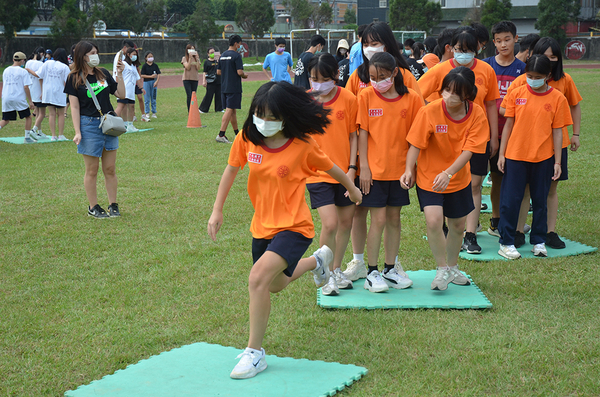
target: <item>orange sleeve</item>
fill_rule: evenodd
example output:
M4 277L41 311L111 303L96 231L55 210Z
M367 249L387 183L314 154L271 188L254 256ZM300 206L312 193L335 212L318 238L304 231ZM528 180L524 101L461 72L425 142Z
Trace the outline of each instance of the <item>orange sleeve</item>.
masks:
M242 137L243 133L239 133L235 138L229 154L228 164L234 167L240 167L243 169L247 162L247 153L248 151L246 145L248 142L244 141Z
M356 122L357 130L360 128L369 131L368 102L368 96L364 90L359 93L357 100L357 111Z
M564 79L566 79L565 84L565 88L563 94L566 98L569 106L574 106L578 104L582 99L582 98L571 76L565 73Z
M313 171L327 171L333 168L334 163L330 159L321 149L315 141L311 138L309 142L311 142L312 150L308 152L307 159L307 164L309 168Z
M432 94L436 92L440 89L443 77L440 77L440 72L443 68L442 63L440 63L426 73L419 79L417 83L419 87L421 94L423 98L429 98Z
M526 81L526 75L524 74L522 74L515 79L508 88L507 93L507 94L519 87L527 84Z
M416 147L422 150L427 148L429 143L430 135L432 134L433 130L430 125L426 112L427 112L426 107L421 107L417 113L415 118L409 131L407 136L407 140L411 145Z
M350 102L350 108L348 109L348 113L354 129L351 130L350 133L354 132L358 130L357 120L358 112L358 101L356 97L353 98L355 99Z
M509 89L507 94L501 103L501 107L506 109L504 118L513 117L514 117L515 113L515 98L516 94L513 93L516 91Z
M356 96L359 90L358 89L359 84L360 80L358 76L356 69L351 75L349 78L345 87L347 89L351 92Z
M465 142L462 149L473 153L484 154L486 151L486 147L490 137L489 126L485 112L479 105L472 103L473 108L473 121L467 131L467 134Z
M573 124L571 113L569 105L567 98L562 94L556 102L557 109L552 123L552 128L562 128Z

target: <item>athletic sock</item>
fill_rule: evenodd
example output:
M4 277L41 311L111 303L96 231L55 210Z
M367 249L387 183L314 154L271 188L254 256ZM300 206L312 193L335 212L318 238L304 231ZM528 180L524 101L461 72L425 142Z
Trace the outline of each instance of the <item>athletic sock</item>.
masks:
M220 131L219 134L220 137L224 137L225 135L225 131Z
M355 260L359 260L363 262L364 262L364 253L362 254L354 254L353 252L353 259Z
M454 270L458 270L458 265L454 265L454 266L449 267L449 269Z
M237 135L239 132L239 130L238 129L234 129L234 133L237 137Z
M386 273L394 268L395 264L390 264L392 265L385 263L384 264L384 273Z
M395 263L399 263L399 260L397 255L395 258Z
M368 274L369 274L374 271L377 271L378 269L378 268L375 264L375 266L368 265Z

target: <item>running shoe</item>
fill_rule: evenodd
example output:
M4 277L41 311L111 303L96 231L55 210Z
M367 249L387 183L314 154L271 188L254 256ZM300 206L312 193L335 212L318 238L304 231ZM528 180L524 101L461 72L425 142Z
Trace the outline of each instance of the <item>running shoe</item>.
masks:
M540 244L535 244L532 249L534 256L539 257L547 257L547 251L544 243L538 243Z
M556 232L550 232L548 233L547 234L546 241L546 245L551 248L556 249L564 249L567 245L561 240Z
M347 264L347 269L343 273L345 277L352 281L355 281L359 279L366 278L367 276L367 270L364 261L358 259L354 259Z
M450 270L451 269L447 268L437 268L436 275L431 284L431 289L434 290L442 291L447 290L448 284L452 282L455 276Z
M234 379L245 379L253 377L267 368L265 349L259 351L248 347L244 351L235 358L241 358L241 359L231 372L230 377Z
M339 295L339 289L334 276L330 276L328 281L321 289L322 294L328 296L334 296Z
M340 268L338 268L334 270L333 275L335 278L336 283L339 289L353 289L353 285L352 281L347 278L342 272Z
M333 259L333 253L329 247L324 245L318 249L313 255L315 257L317 264L316 268L312 270L314 277L315 284L317 285L317 288L324 286L328 281L330 277L329 266Z
M375 292L375 293L388 291L389 287L382 277L380 273L376 270L374 270L367 276L364 285L364 289L368 289L371 292Z
M221 143L233 143L229 141L226 136L220 136L218 135L215 139L216 142Z
M109 217L109 214L97 204L92 208L88 208L88 216L91 216L97 219L105 219Z
M521 258L521 254L519 253L514 245L503 245L501 244L499 249L498 254L508 259L517 259Z
M121 215L117 203L113 203L108 206L108 213L110 217L120 217Z
M489 235L494 236L500 238L501 236L499 230L498 231L499 218L490 218L490 226L487 231Z
M462 247L462 249L466 251L469 254L480 254L481 252L481 247L478 245L477 241L477 237L475 233L466 232L465 234L464 241Z
M67 141L70 139L68 139L63 135L59 135L58 137L58 141Z
M385 269L382 275L383 279L389 288L390 287L396 289L405 289L411 287L413 283L413 281L409 279L405 272L401 270L401 274L395 267L390 270L386 272ZM399 269L402 269L401 265Z
M458 268L458 267L454 268L450 267L450 272L454 275L454 279L451 281L453 284L466 286L470 285L470 281L469 280Z
M517 248L519 248L525 245L525 234L518 231L515 232L514 241L514 246Z

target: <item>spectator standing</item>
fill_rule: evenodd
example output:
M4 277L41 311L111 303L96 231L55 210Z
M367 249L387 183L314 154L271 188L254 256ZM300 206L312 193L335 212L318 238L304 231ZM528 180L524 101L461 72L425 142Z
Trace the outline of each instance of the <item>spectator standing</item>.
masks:
M307 66L311 58L316 54L320 53L324 47L326 43L325 39L320 35L314 35L311 39L309 49L301 54L298 59L294 71L295 76L294 81L294 85L302 86L307 90L311 88L309 80L309 75L307 70Z
M215 50L213 47L209 47L207 51L208 59L204 61L203 74L203 80L202 84L206 89L205 95L199 107L200 113L208 113L214 96L215 104L215 112L223 112L223 108L221 100L221 76L217 74L218 60L216 59Z
M25 63L27 56L22 52L16 52L13 56L13 64L5 69L3 73L2 104L2 119L0 122L0 129L4 127L11 121L15 121L18 113L20 119L25 118L25 143L33 143L37 140L37 136L30 134L32 121L30 109L34 108L29 89L32 83L30 74L24 68Z

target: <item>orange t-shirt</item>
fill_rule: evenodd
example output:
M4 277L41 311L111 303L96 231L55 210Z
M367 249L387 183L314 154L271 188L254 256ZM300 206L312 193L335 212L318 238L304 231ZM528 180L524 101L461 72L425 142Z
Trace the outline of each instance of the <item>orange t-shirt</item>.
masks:
M310 176L315 176L317 170L328 170L333 167L333 163L311 137L307 137L307 142L295 138L290 140L283 146L277 149L270 149L263 145L256 145L243 139L243 134L238 134L235 139L230 152L228 164L235 167L243 167L249 162L249 172L247 190L255 211L250 228L253 237L259 239L269 239L284 230L297 232L310 239L315 236L311 213L306 203L305 194L306 179Z
M474 102L477 104L486 112L486 107L485 102L490 101L494 101L500 98L498 87L496 74L490 65L475 58L474 62L470 69L474 72L477 91L477 95ZM458 66L454 59L449 59L430 70L421 77L418 82L423 97L428 99L441 98L439 92L441 89L444 78L451 70ZM435 97L430 96L437 93Z
M364 84L360 79L356 69L349 78L345 87L349 90L357 97L362 90L366 88L371 86L370 82ZM403 78L404 85L409 88L415 91L418 95L422 97L420 89L416 79L412 73L407 69L400 68Z
M436 55L432 53L428 53L423 56L422 59L425 64L429 70L439 63L441 61L440 60L437 55Z
M368 137L368 148L367 159L373 180L387 181L399 179L403 175L408 147L406 136L418 111L423 105L422 98L410 88L408 93L393 99L385 98L371 86L359 93L358 102L357 127L369 132Z
M474 153L485 153L487 143L489 139L489 126L485 112L479 105L469 102L469 109L467 115L461 120L454 120L448 115L444 100L437 100L420 109L406 139L410 144L420 149L417 164L417 184L421 189L433 192L434 178L453 164L463 151L470 151ZM452 176L447 189L442 193L451 193L459 191L467 187L471 181L470 166L468 161L463 168Z
M506 149L505 155L507 159L537 163L548 159L554 155L553 136L552 128L561 128L573 124L567 100L563 94L553 88L541 94L534 91L526 85L510 90L500 106L506 108L505 118L514 117L514 125Z
M547 81L548 85L560 91L566 98L570 107L577 105L582 99L582 98L573 80L569 74L565 73L564 77L557 81L553 80ZM513 89L527 84L526 79L526 75L524 74L515 79L511 86L509 87L508 94ZM563 138L563 142L562 147L564 148L570 146L570 140L567 127L562 128Z

